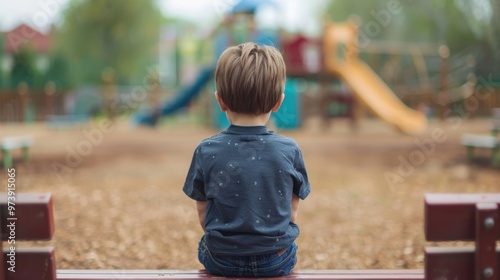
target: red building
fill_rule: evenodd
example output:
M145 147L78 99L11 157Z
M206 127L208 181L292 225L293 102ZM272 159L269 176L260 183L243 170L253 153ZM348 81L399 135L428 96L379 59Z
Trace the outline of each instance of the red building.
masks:
M4 72L9 72L12 66L12 60L13 54L20 50L22 48L26 46L33 48L37 55L36 66L39 70L44 70L48 65L49 60L48 55L52 45L51 32L44 34L25 24L22 24L11 30L5 33L0 33L0 36L3 37L3 65L2 65Z

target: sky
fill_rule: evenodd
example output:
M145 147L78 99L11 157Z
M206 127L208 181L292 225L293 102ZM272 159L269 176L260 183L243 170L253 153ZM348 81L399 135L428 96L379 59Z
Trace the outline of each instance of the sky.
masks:
M41 31L45 31L49 29L50 25L55 21L59 19L61 12L70 0L14 0L16 1L8 0L0 0L0 31L7 31L22 23L27 23L33 27Z
M71 0L0 0L0 31L7 31L22 23L27 23L40 31L45 32L50 28L51 24L56 23L60 20L62 12ZM279 10L269 9L262 11L259 15L260 21L264 25L278 25L291 31L300 31L314 34L320 32L320 21L315 15L320 11L326 0L311 0L307 1L299 0L275 0ZM208 23L214 25L221 20L225 13L239 0L157 0L158 5L162 11L167 16L176 16L200 25Z

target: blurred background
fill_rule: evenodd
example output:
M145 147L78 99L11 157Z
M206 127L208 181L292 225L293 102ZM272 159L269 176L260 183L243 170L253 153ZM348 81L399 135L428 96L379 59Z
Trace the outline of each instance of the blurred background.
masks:
M302 149L313 193L301 204L298 269L420 268L424 267L423 194L431 192L499 192L500 68L500 0L163 0L0 0L0 111L1 187L8 168L16 168L16 192L52 192L54 199L56 231L54 241L58 269L201 269L195 255L201 233L194 203L181 192L196 144L230 125L213 98L215 62L223 50L229 46L249 41L275 46L281 51L287 64L286 99L278 112L274 113L268 127L295 139Z
M205 71L210 71L222 50L229 45L250 41L273 45L283 51L287 63L290 80L288 87L300 100L290 100L288 115L295 114L299 118L280 125L298 127L300 122L311 115L335 116L356 115L357 97L352 97L339 78L343 76L324 69L326 56L323 46L326 24L351 22L356 29L358 55L407 106L421 110L428 116L442 116L444 109L438 104L464 101L479 85L497 86L500 80L499 65L500 24L494 15L498 12L500 4L496 0L376 1L278 1L196 0L186 1L152 0L142 1L127 0L119 3L114 1L25 0L14 2L2 0L0 15L0 106L0 122L55 120L55 116L88 116L129 114L143 111L134 119L139 123L155 124L161 118L183 110L195 100L207 103L198 93L214 85ZM191 112L217 128L228 124L211 109L206 112L198 111ZM475 114L489 114L491 108L500 106L496 100L487 104L483 102ZM12 105L19 91L27 91L27 97ZM316 104L315 98L321 100L323 107ZM287 119L283 114L277 118Z

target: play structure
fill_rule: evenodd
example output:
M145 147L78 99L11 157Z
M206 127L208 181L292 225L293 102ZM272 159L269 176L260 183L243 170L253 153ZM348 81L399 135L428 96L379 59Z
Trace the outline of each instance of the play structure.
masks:
M324 33L324 61L326 70L331 73L339 76L351 89L356 101L362 104L373 112L377 116L386 122L393 125L399 130L408 134L418 134L423 132L426 127L426 118L424 114L407 107L379 77L369 66L358 58L357 48L358 48L356 27L352 24L347 23L345 24L331 24L326 27Z
M412 134L422 133L426 127L426 118L424 114L407 107L369 66L359 59L357 53L357 32L353 24L346 23L344 24L330 24L324 29L322 54L316 54L316 60L319 56L323 61L314 63L314 52L304 53L304 49L294 53L292 48L288 47L291 53L287 53L285 46L285 59L293 72L294 60L302 60L308 71L326 74L328 78L340 78L350 88L353 95L351 103L361 104L381 119L390 124L403 133ZM197 77L191 85L184 86L170 99L162 103L156 108L152 108L141 111L134 116L134 122L139 124L156 125L161 116L169 115L185 107L198 96L205 86L209 85L213 79L214 67L210 66L201 69ZM239 24L243 21L253 21L253 14L259 5L266 1L240 1L231 12L231 20L225 20L217 29L216 42L218 54L229 45L251 40L276 45L277 34L267 31L264 41L254 30L243 35L245 28L236 28L240 31L234 33L227 29L233 24ZM289 102L284 104L281 109L285 113L275 116L276 121L284 120L287 124L280 126L294 129L300 125L300 120L291 120L292 116L300 114L300 100L297 96L295 78L289 76L287 86L287 97ZM211 114L221 128L228 124L223 114ZM348 108L352 118L360 118L356 110ZM303 55L307 56L303 58L296 58ZM247 23L253 27L255 23ZM240 17L239 21L234 19ZM287 44L286 40L283 44Z
M256 22L256 12L262 5L270 5L271 1L240 0L208 37L214 41L214 57L218 57L228 46L250 41L274 46L282 50L287 66L287 81L285 102L277 113L273 114L273 120L278 128L294 129L299 127L307 112L312 111L326 119L333 117L349 117L356 128L366 110L403 133L413 135L425 132L427 125L427 117L431 115L441 116L451 103L460 102L473 94L476 85L474 76L469 75L474 64L470 54L464 54L457 59L462 63L464 59L468 61L456 67L449 58L449 50L443 45L420 43L412 44L370 41L369 46L363 46L362 53L358 41L358 24L353 20L343 23L330 23L326 25L321 38L308 38L301 34L285 35L280 30L258 29ZM138 111L133 119L136 124L156 125L161 117L170 115L189 105L206 87L210 93L214 91L213 76L215 62L208 66L202 66L197 77L189 84L182 86L169 98L155 106ZM308 102L301 85L303 81L319 85L319 100ZM210 116L213 125L218 128L225 128L229 123L213 103ZM337 88L332 95L331 87L333 83Z
M186 107L189 103L192 100L197 96L210 81L212 78L215 70L214 67L208 67L201 70L198 75L194 82L190 85L181 88L175 95L172 100L168 100L163 103L158 108L154 109L148 109L144 111L140 111L134 118L134 122L138 124L145 124L153 126L157 124L158 121L161 116L165 116L173 113L182 108Z
M312 37L299 33L288 33L275 25L271 27L259 25L259 12L266 6L276 11L276 18L280 12L278 3L271 0L239 0L230 8L217 26L208 34L198 37L190 25L171 23L162 26L159 48L159 71L168 74L161 77L161 91L155 101L151 101L150 94L141 99L132 90L120 91L117 81L103 79L103 84L88 91L84 88L51 90L19 89L19 92L1 92L0 97L0 122L23 122L48 121L50 128L61 129L76 128L86 121L84 117L91 118L104 112L106 117L113 118L113 112L120 114L133 112L133 123L156 126L163 116L169 116L186 108L198 98L202 92L214 92L213 71L216 59L226 47L249 41L275 46L283 51L288 71L287 96L284 106L272 117L278 128L296 129L307 117L320 115L326 125L333 118L348 118L355 124L359 123L366 110L403 133L417 134L426 129L426 117L439 117L444 119L444 114L451 106L462 103L474 94L482 78L474 77L475 58L480 57L480 49L467 49L451 54L447 47L436 43L381 41L366 37L366 25L351 22L326 24L322 35ZM205 116L215 128L225 128L228 123L215 104L202 104L209 111ZM484 116L493 108L500 107L500 98L493 98L482 101L475 113ZM109 102L107 95L114 86L118 93L113 102ZM122 105L119 99L135 99ZM119 104L114 110L110 110L110 104ZM313 86L306 89L304 82ZM202 102L214 99L204 98ZM183 67L193 71L184 71Z
M500 141L498 138L498 133L500 129L500 108L495 108L492 113L491 124L491 134L463 134L461 141L462 145L466 147L467 151L467 160L472 161L474 157L474 153L475 149L487 149L491 150L491 164L496 167L500 167Z
M215 57L218 57L228 46L250 41L260 44L266 44L275 46L279 46L279 40L276 32L257 30L253 28L253 17L256 10L262 6L269 5L270 1L241 0L235 3L235 4L226 16L203 41L210 40L214 40ZM133 123L153 126L156 125L161 117L170 115L186 107L191 102L196 99L203 90L208 87L214 90L213 77L215 69L215 61L210 66L202 66L198 72L197 77L189 84L181 86L171 97L157 105L156 108L146 108L139 111L133 118ZM297 112L294 108L294 112L283 113L279 112L275 114L278 126L283 127L297 127L296 118L290 117ZM229 124L225 118L225 114L219 111L213 105L211 117L213 125L220 128L224 128ZM288 88L288 93L292 101L295 94L293 85ZM288 99L285 104L289 103Z

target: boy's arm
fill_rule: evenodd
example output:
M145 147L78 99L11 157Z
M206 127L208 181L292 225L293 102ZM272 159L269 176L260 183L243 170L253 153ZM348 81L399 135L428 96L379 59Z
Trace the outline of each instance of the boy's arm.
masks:
M294 194L293 193L292 202L292 212L291 221L295 223L296 220L298 215L299 202L300 200L298 196Z
M204 232L205 230L205 225L204 227L206 214L207 201L196 201L197 210L200 224L203 230Z

